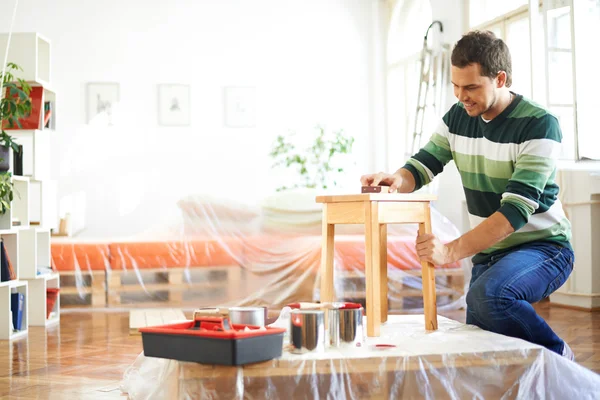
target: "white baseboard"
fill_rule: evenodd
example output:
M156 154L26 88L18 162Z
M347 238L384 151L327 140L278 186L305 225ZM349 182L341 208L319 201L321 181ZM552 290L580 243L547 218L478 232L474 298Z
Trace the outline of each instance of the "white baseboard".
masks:
M550 303L563 306L573 307L590 310L596 309L600 309L600 296L594 295L589 295L577 293L560 292L556 292L550 296Z

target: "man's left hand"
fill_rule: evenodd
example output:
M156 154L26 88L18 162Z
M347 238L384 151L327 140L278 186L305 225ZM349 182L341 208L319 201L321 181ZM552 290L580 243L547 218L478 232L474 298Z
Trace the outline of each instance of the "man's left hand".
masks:
M448 246L444 244L433 234L417 235L416 246L417 253L421 262L426 261L439 266L451 263L456 261L452 259L451 252Z

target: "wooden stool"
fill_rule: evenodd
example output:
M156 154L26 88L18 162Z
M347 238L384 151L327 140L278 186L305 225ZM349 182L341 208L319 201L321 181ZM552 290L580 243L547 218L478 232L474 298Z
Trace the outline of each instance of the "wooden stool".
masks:
M323 203L321 273L321 288L320 299L321 303L333 301L334 281L333 269L335 224L365 224L365 255L367 335L371 337L380 335L380 324L387 321L388 309L387 297L388 289L387 266L387 224L410 223L419 223L419 234L431 233L430 202L436 199L435 196L423 194L380 193L316 196L316 203ZM433 264L426 262L421 262L425 324L425 330L437 330L437 313L435 283L435 272Z

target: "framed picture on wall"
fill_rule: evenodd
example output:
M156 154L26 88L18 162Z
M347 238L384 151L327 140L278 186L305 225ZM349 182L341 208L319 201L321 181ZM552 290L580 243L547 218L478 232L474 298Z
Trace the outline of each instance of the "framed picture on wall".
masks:
M158 84L158 124L162 126L190 126L190 86L182 84Z
M256 112L255 108L256 98L256 91L254 87L224 87L224 126L231 128L251 128L255 126L256 122Z
M109 125L113 125L113 119L115 110L120 100L120 87L119 83L105 82L93 82L87 84L87 95L86 99L87 105L87 123L94 123L97 121L101 121Z

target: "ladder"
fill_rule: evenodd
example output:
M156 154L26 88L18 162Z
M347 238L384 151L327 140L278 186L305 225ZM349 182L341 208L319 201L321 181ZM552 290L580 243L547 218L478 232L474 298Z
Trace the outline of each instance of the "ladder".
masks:
M420 64L420 77L417 104L414 122L414 128L410 153L406 156L412 156L426 143L422 143L423 131L432 129L432 127L425 126L425 121L437 121L441 113L439 108L444 102L443 98L448 83L450 58L450 46L441 42L441 33L443 33L443 26L441 22L436 20L431 23L426 32L421 53ZM440 38L437 43L430 44L428 39L430 31L435 25L439 25Z

